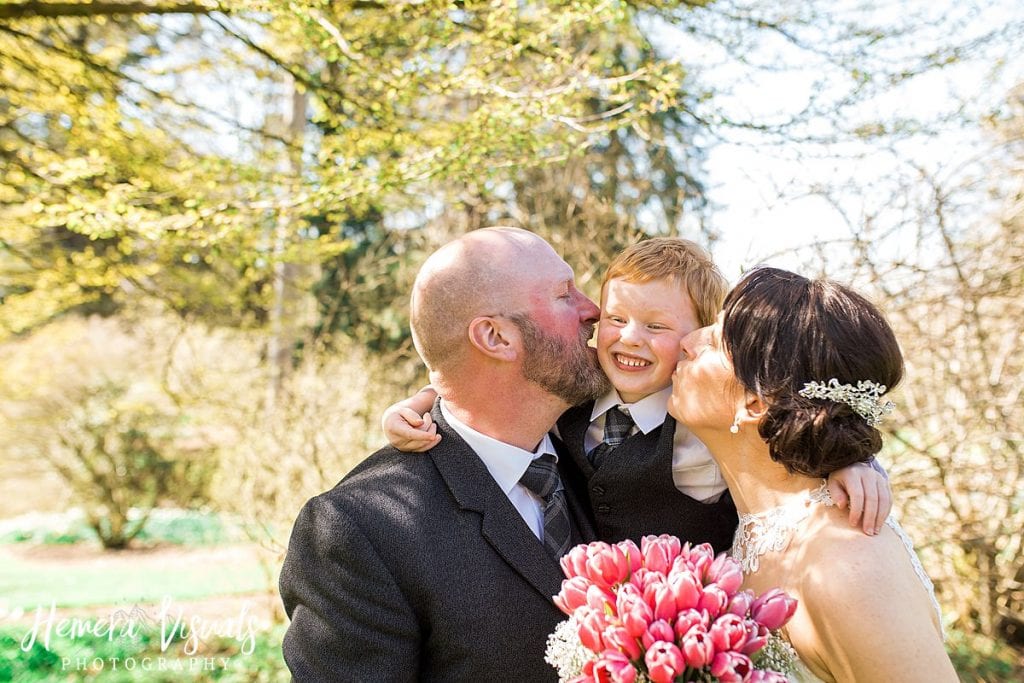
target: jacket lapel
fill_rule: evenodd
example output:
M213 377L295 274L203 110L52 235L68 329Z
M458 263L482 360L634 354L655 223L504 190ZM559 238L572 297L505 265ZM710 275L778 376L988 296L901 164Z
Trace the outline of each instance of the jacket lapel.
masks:
M561 587L562 572L558 564L551 558L504 493L499 487L476 454L447 423L435 402L432 416L442 437L441 442L428 453L461 509L477 512L481 515L481 534L507 564L548 600L558 593Z

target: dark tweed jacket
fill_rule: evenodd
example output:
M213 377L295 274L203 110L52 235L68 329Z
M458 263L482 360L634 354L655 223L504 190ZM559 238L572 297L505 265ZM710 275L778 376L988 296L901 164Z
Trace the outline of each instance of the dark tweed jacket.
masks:
M738 520L735 505L727 491L717 503L703 504L675 489L672 472L673 439L677 422L669 415L661 426L646 434L638 433L630 437L605 458L596 472L586 458L584 440L593 406L592 402L567 410L558 421L559 433L577 469L587 481L586 488L598 536L602 540L613 542L627 538L638 541L643 535L669 533L694 543L710 542L719 553L731 547Z
M308 501L295 523L280 579L280 589L290 622L283 644L285 660L297 681L556 681L556 670L543 661L547 636L564 617L551 601L560 588L562 573L474 453L448 425L435 404L433 416L443 440L423 457L385 448L371 455L331 490ZM563 479L583 542L595 537L577 494L578 472L564 471ZM559 463L571 461L565 453Z

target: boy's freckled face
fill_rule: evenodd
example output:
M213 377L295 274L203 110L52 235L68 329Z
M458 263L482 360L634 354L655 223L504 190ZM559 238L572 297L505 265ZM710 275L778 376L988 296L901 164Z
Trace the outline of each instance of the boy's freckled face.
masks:
M679 341L687 334L700 327L693 303L684 286L668 278L642 283L629 282L621 279L612 279L606 284L602 293L602 305L596 345L600 364L623 400L632 403L669 386L680 352Z

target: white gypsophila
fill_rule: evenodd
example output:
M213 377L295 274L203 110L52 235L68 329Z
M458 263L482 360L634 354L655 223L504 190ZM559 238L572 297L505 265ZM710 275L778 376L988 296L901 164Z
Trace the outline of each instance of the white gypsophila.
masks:
M794 671L798 655L792 645L776 631L772 631L765 646L753 656L753 660L757 668L771 670L783 674L788 674Z
M579 624L573 616L558 625L553 633L548 636L545 661L557 669L560 683L565 683L581 675L585 666L588 662L599 658L596 654L581 644L578 635ZM642 672L638 671L635 679L636 683L651 683L650 679Z
M578 637L579 624L573 616L558 625L552 634L548 637L545 655L545 661L557 669L560 682L565 682L581 675L587 662L596 658L595 654L583 646Z

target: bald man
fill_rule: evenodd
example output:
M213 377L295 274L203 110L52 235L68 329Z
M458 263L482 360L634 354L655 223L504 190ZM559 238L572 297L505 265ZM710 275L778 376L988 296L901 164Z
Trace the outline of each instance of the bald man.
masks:
M605 393L607 382L588 344L599 309L576 289L572 270L542 238L517 228L492 228L471 232L432 254L416 277L411 305L412 337L440 396L431 415L443 439L424 457L411 457L389 447L372 454L329 491L308 501L296 521L279 583L290 623L282 649L295 681L413 681L558 680L555 670L543 661L546 639L563 616L550 600L559 591L562 575L556 558L573 543L593 540L596 535L578 493L585 482L561 466L569 459L547 435L561 413L571 406Z

